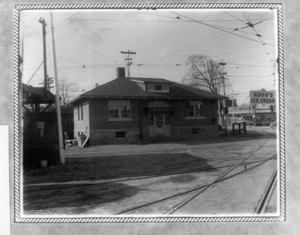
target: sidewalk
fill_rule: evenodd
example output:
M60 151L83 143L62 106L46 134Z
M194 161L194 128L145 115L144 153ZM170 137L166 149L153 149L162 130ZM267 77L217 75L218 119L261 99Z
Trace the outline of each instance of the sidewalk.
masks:
M181 153L188 152L193 149L198 148L203 145L207 145L213 148L215 144L222 146L222 145L226 145L230 142L256 140L254 139L263 138L270 134L276 134L276 128L262 127L253 127L248 129L247 130L247 134L237 135L233 136L229 135L224 137L220 137L208 140L201 140L196 141L192 140L186 141L169 142L161 143L139 144L108 145L91 146L83 148L79 147L71 147L65 151L65 158L82 157L109 156L117 156L135 154L167 153L174 153L172 152Z

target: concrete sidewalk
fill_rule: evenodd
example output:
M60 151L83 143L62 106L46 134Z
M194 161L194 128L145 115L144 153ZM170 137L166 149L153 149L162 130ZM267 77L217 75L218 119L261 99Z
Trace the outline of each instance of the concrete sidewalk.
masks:
M195 148L199 149L199 147L209 147L214 148L218 146L222 146L227 145L231 142L246 142L250 140L255 140L266 137L270 134L276 134L276 128L262 127L252 127L246 134L233 136L229 135L224 137L220 137L208 140L199 140L197 141L193 140L185 141L169 142L161 143L139 144L133 144L111 145L103 145L87 147L83 148L79 147L71 147L64 151L66 158L79 157L113 156L122 155L140 154L163 153L170 153L174 152L178 153L183 152L188 152Z

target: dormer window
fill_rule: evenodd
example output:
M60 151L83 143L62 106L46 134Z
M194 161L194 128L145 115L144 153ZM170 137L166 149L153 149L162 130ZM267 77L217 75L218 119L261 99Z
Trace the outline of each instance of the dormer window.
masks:
M165 83L148 83L147 86L148 90L147 88L148 92L168 93L169 91L169 84Z

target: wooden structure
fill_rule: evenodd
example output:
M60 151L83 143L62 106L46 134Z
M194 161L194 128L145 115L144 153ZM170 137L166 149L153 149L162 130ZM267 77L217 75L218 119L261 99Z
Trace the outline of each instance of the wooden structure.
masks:
M243 122L239 123L233 123L232 126L232 134L234 135L238 133L238 134L242 134L240 133L244 132L242 133L246 134L246 122Z
M33 166L31 165L39 166L42 160L47 160L47 164L57 164L59 161L58 142L57 123L56 112L47 112L48 108L54 103L55 99L54 95L44 87L36 87L30 86L23 84L23 104L22 102L23 110L23 162L24 166Z

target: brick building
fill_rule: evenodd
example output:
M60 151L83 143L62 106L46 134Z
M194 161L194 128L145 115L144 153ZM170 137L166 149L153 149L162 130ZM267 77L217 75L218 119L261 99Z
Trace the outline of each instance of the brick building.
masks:
M74 113L74 136L78 139L80 144L84 146L87 142L92 145L119 143L135 143L159 140L166 140L215 137L218 136L218 100L227 98L226 97L216 94L163 79L125 77L123 68L119 68L118 73L118 78L82 94L71 102Z

